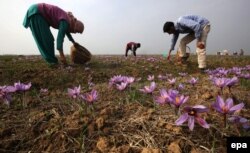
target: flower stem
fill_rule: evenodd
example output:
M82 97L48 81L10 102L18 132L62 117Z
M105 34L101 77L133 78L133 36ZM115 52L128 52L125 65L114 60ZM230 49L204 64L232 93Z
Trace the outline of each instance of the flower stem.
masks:
M179 107L176 107L175 110L175 114L176 116L179 115Z
M224 126L226 129L227 125L227 114L224 114Z

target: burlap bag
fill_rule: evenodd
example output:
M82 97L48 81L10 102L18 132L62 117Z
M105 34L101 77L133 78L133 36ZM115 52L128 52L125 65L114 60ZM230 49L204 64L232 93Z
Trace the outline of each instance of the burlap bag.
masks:
M92 55L91 54L86 48L80 45L72 45L71 47L71 51L70 53L71 57L71 61L75 64L84 64L89 61L90 61Z

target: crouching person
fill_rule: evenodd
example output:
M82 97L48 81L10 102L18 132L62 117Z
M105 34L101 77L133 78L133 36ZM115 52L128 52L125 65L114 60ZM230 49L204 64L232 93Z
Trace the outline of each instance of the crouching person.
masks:
M56 6L48 4L42 3L31 5L26 14L23 22L23 26L26 28L30 28L30 29L35 40L38 48L44 60L45 60L51 65L57 64L58 60L55 55L54 46L54 38L51 32L50 27L50 26L56 29L58 29L58 33L56 41L57 41L57 45L56 47L60 54L60 61L64 64L66 65L67 63L63 50L63 44L65 35L67 36L70 41L74 44L76 44L76 43L71 35L71 33L82 33L84 29L84 27L83 23L75 18L71 12L67 12L60 8Z

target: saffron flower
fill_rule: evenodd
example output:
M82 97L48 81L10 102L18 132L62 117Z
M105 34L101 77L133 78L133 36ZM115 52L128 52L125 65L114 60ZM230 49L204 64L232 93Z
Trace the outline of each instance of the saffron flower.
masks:
M170 97L170 103L172 104L177 108L179 108L182 104L186 103L189 98L189 96L179 95L175 95L174 97Z
M228 98L224 103L224 100L221 98L223 97L217 96L216 101L216 102L212 104L212 107L218 112L222 114L223 114L224 118L224 125L226 128L227 122L227 114L231 114L230 115L235 113L235 112L240 110L244 107L244 103L241 103L237 105L233 105L233 100L232 98Z
M27 84L24 84L19 81L20 82L14 83L14 87L16 88L16 91L24 91L29 90L31 86L31 82Z
M192 77L188 82L193 86L198 82L198 78L196 78Z
M111 87L111 86L115 85L118 90L123 90L128 86L126 85L132 84L135 80L135 78L133 77L131 77L118 75L113 77L112 77L109 82L109 86Z
M174 86L175 82L176 82L176 78L171 78L173 79L168 79L169 84L173 86Z
M231 92L231 87L238 83L238 81L239 81L237 77L233 77L233 78L230 79L230 78L227 80L226 85L229 89L230 94Z
M68 88L68 95L74 99L75 99L80 95L81 87L80 85L77 87L72 88L74 89Z
M194 125L195 121L201 126L204 128L209 128L209 124L203 119L200 117L200 113L208 112L208 108L204 107L206 106L201 105L197 105L192 107L188 106L184 107L184 114L181 115L175 122L176 125L181 125L185 122L188 121L188 125L190 130L192 131L194 129Z
M125 77L125 81L126 79L125 83L126 82L129 84L133 83L135 80L135 78L133 77Z
M147 81L148 80L149 81L153 81L154 79L154 75L148 75Z
M187 73L183 72L181 72L178 74L182 77L188 76L187 75Z
M212 105L214 109L218 112L222 114L232 114L236 111L240 110L244 107L244 103L241 103L237 105L233 105L233 99L231 98L229 98L224 102L223 98L219 96L217 96L215 104L214 102L213 105Z
M167 76L164 76L160 74L158 76L159 81L160 80L166 80L167 78Z
M167 92L166 97L167 95L167 100L170 102L174 101L174 100L179 93L179 91L173 89L169 89Z
M116 84L116 88L121 91L125 89L127 87L128 83L127 82L123 82L120 84Z
M111 87L113 84L117 84L118 82L118 84L122 82L123 82L124 77L120 75L115 75L117 76L114 76L110 79L109 84Z
M0 100L2 100L5 104L9 105L12 99L10 93L12 93L16 91L16 88L13 86L0 86Z
M93 104L93 102L97 100L98 96L98 94L96 90L92 90L90 93L86 93L82 95L81 94L81 98L87 102L89 104Z
M169 103L169 105L172 100L173 102L173 100L177 95L179 92L177 90L169 89L167 92L165 89L161 89L160 92L160 96L156 97L155 98L155 102L160 104L164 104Z
M156 99L154 99L156 103L161 104L166 104L168 101L167 96L168 98L168 94L166 90L165 89L161 89L160 92L160 96L156 97L154 98Z
M229 121L236 124L236 125L240 125L245 129L249 129L250 127L250 125L247 119L240 116L233 116L227 119L229 120Z
M221 90L221 92L223 92L223 88L227 85L227 79L225 78L219 78L215 77L213 78L212 79L212 80L215 86L219 87Z
M179 90L183 90L185 88L184 84L181 83L179 84L177 89Z
M222 69L218 69L218 74L220 74L220 76L227 76L228 72L229 71L224 68L220 68Z
M151 82L150 86L144 86L144 88L143 89L139 89L141 92L149 94L153 94L151 93L155 90L156 86L155 82Z

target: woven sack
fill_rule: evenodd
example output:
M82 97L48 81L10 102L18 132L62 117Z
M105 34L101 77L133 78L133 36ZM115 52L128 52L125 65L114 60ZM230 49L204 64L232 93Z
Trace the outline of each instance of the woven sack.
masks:
M90 61L92 55L91 54L86 48L80 45L72 45L71 47L71 51L70 53L71 57L71 61L75 64L84 64L89 61Z

